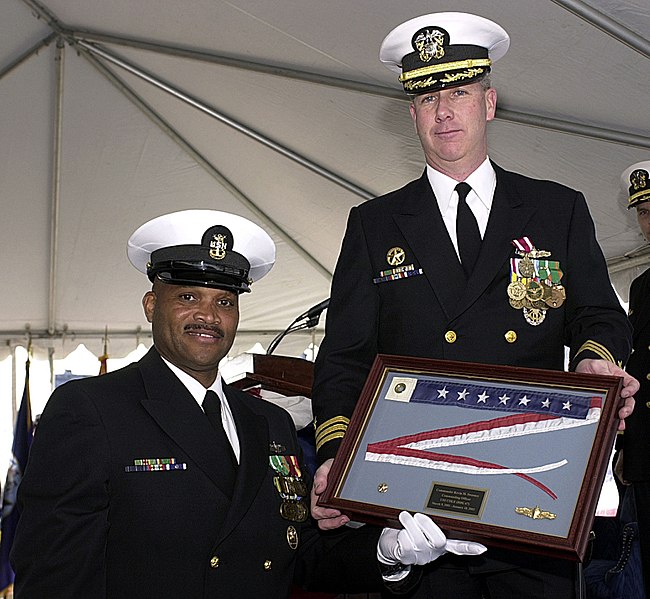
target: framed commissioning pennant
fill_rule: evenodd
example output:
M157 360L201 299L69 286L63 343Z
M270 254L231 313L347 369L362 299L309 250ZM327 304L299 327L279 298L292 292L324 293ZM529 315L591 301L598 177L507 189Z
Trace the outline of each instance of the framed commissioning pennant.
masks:
M583 560L597 502L617 430L621 379L617 377L384 355L377 355L329 476L328 487L319 504L341 510L354 520L399 527L397 515L403 510L428 514L449 536L478 540L484 544L578 560Z

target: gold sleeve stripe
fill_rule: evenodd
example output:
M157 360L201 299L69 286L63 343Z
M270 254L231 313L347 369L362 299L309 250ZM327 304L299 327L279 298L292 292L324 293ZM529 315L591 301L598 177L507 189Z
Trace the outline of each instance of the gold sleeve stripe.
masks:
M348 427L348 423L340 422L318 429L315 436L315 440L317 444L321 443L321 439L334 433L340 432L342 436L345 433Z
M346 431L341 431L339 432L333 432L329 435L320 437L316 444L316 449L319 450L323 446L329 442L335 439L340 439L344 437Z
M343 436L346 431L349 424L349 418L341 416L336 416L317 426L315 437L317 448L321 447L325 442L334 438L339 438Z
M584 343L576 353L577 357L582 351L590 351L596 354L605 360L616 364L617 362L614 357L611 353L606 347L601 344L591 340L589 340Z
M319 429L316 434L315 439L317 444L321 443L321 439L326 436L329 436L335 433L340 433L341 437L345 433L348 427L348 423L341 423L339 424L333 424L323 429Z

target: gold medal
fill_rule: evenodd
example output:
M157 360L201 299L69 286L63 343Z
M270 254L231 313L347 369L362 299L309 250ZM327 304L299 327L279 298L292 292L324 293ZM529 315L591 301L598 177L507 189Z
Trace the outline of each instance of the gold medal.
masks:
M525 297L526 293L526 287L519 279L510 283L507 288L507 293L509 298L516 301L521 300Z
M523 278L529 278L535 276L535 270L534 265L530 258L527 255L519 261L519 272Z
M544 289L542 285L538 282L534 280L529 280L526 285L525 292L525 296L529 301L534 302L542 300L544 295Z
M302 479L303 478L291 477L290 482L290 488L293 494L302 497L306 496L308 494L306 485Z
M561 306L565 301L566 293L563 286L559 285L550 288L550 293L548 297L545 296L544 300L547 305L552 308L557 308Z
M294 501L286 500L281 503L280 510L280 514L284 519L296 522L303 522L307 520L308 512L307 508L302 501Z
M523 308L525 304L524 305L525 300L515 300L511 298L509 298L509 302L512 307L516 309L521 309Z

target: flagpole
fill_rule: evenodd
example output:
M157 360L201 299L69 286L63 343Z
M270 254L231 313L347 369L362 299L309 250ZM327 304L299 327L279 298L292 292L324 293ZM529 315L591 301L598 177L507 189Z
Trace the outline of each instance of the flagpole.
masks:
M31 339L30 339L25 366L25 383L21 403L14 422L14 436L12 446L12 458L8 469L2 496L2 517L0 529L0 597L13 597L13 590L14 574L9 558L19 517L19 507L16 500L18 488L26 465L34 429L31 414L29 383L31 351Z
M12 415L12 422L16 422L17 412L16 404L17 390L17 346L13 346L12 351L12 395L11 399Z
M108 327L106 324L104 335L103 355L98 358L100 362L100 367L98 375L106 374L107 370L108 350L107 351L108 337Z

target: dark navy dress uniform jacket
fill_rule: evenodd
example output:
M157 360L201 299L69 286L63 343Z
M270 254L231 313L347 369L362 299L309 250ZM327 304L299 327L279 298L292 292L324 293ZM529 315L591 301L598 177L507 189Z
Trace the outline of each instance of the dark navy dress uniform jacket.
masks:
M273 599L287 597L292 581L357 588L382 586L375 555L378 530L367 526L346 546L347 533L323 540L312 524L287 521L280 516L280 497L273 483L274 470L269 465L270 444L275 444L282 455L300 455L292 420L284 410L224 385L241 444L241 460L232 501L221 489L220 475L223 459L212 440L214 433L201 408L153 348L141 361L108 375L70 382L55 390L39 422L19 496L22 512L12 555L16 570L15 593L19 599L135 599L181 597L190 599L266 597ZM159 471L127 470L141 459L171 459L186 465L184 469ZM293 548L292 525L297 530L298 546Z
M394 192L352 208L332 284L325 335L316 360L313 400L320 460L333 457L341 441L343 420L350 417L376 353L563 370L567 345L572 367L582 358L603 358L621 364L627 360L631 347L631 328L610 283L603 254L596 240L593 224L583 194L553 182L535 180L495 167L497 184L487 228L473 273L467 282L426 175ZM535 327L526 322L521 311L509 305L510 259L517 257L512 240L528 237L537 249L552 252L548 260L559 261L567 299L561 307L547 310L545 320ZM423 274L377 283L384 271L391 269L386 256L393 247L403 250L405 256L402 266L412 266Z

